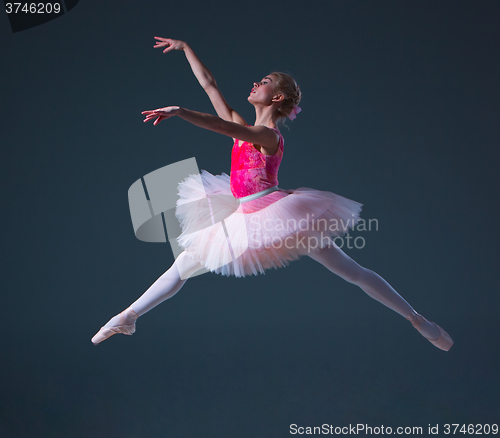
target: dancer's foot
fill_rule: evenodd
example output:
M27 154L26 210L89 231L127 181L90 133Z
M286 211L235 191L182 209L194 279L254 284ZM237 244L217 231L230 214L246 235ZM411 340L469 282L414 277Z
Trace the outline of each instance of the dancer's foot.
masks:
M406 318L411 322L414 328L434 345L442 350L447 351L451 348L454 343L449 334L436 324L427 320L422 316L415 312L415 314L410 316Z
M100 330L91 340L92 343L97 344L107 339L115 334L121 333L127 335L132 335L135 331L135 322L139 316L136 312L129 307L125 310L108 321L108 323L100 329Z

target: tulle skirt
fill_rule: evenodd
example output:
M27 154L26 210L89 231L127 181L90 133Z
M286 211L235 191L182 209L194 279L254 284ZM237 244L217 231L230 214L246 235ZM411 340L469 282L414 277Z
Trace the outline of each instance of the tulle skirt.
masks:
M343 236L359 222L362 204L328 191L321 191L304 187L292 190L280 189L269 194L247 202L243 202L233 196L230 189L230 178L228 174L214 175L202 169L200 175L190 175L178 185L179 198L176 204L176 216L180 223L182 232L177 239L178 244L194 259L198 261L210 271L227 276L241 277L252 274L264 273L266 269L283 267L305 255L332 244L332 238Z

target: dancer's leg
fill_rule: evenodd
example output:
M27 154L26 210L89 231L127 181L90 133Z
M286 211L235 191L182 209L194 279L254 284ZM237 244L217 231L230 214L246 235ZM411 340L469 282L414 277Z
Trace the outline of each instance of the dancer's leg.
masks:
M169 270L159 277L153 285L140 297L136 301L129 306L140 317L159 304L175 295L182 287L191 275L203 267L200 263L192 259L185 250L177 258Z
M177 293L191 275L203 267L201 264L194 260L184 250L177 258L170 268L138 299L129 306L126 310L109 320L92 339L93 344L99 343L113 335L118 333L131 334L135 332L135 322L138 317L143 315L150 310L159 304Z
M381 276L374 272L361 266L346 254L332 241L331 245L309 254L311 258L322 264L332 272L338 275L347 281L358 286L371 297L393 310L412 322L415 328L425 337L430 340L438 340L444 333L448 336L440 327L420 316L404 298L385 280Z

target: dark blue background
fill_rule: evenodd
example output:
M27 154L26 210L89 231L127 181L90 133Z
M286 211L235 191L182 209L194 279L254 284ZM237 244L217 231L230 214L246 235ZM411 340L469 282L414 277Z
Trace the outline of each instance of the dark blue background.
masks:
M0 21L2 48L1 117L2 316L0 437L286 437L293 423L304 426L363 424L394 427L440 425L440 437L445 423L491 423L499 421L498 254L499 39L500 6L497 1L305 1L115 2L82 1L71 12L42 26L13 34L6 15ZM239 280L208 274L190 280L178 295L141 318L134 337L117 336L96 347L89 341L101 325L136 299L174 260L168 245L143 243L134 237L127 200L128 187L141 176L170 163L195 156L200 167L216 174L229 171L232 140L173 118L155 127L142 123L141 111L174 104L200 111L214 112L181 51L164 55L153 48L155 35L186 40L211 70L230 105L253 124L253 108L245 101L253 82L276 69L294 74L303 91L302 113L284 130L285 152L279 179L281 188L311 187L336 193L363 203L363 218L377 218L379 231L350 233L365 238L365 248L345 250L355 260L385 277L417 310L446 329L456 342L449 353L436 349L399 316L307 257L286 268Z

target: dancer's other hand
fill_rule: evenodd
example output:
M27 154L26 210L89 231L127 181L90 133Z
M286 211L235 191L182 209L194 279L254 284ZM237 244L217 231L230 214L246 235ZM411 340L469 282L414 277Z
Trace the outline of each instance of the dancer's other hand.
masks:
M155 37L157 36L153 37L157 40L155 45L154 48L161 48L165 47L165 48L162 53L166 53L172 50L184 50L187 44L183 41L166 38L160 37Z
M147 122L151 120L156 118L153 125L159 124L162 120L167 119L173 116L178 115L181 110L181 108L177 106L170 106L154 110L143 111L142 114L147 116L146 117L143 122Z

